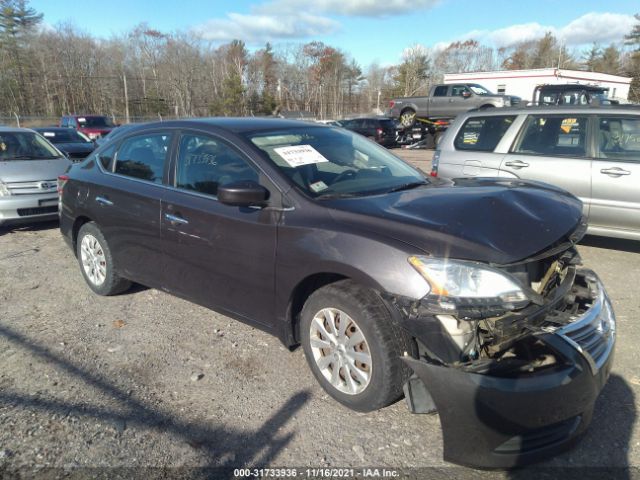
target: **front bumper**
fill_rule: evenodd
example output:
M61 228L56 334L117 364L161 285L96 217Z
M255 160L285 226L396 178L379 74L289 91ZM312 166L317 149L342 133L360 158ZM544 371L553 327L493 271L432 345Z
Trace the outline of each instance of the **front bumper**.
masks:
M56 191L52 193L15 195L4 197L0 197L0 225L7 224L12 224L51 220L58 218L58 196Z
M485 373L472 373L461 368L440 365L408 357L403 358L425 385L439 413L443 433L444 459L450 462L480 468L509 468L548 458L570 447L588 427L596 399L607 380L612 366L615 337L615 320L611 304L601 283L597 281L597 291L591 308L567 326L536 335L565 361L551 368L509 376L492 374L490 369Z

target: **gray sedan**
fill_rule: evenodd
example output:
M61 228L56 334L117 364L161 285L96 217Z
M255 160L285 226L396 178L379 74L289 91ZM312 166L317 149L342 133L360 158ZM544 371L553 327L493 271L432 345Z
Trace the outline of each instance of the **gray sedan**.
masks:
M26 129L0 127L0 225L55 219L58 215L58 203L57 178L67 170L72 162L43 137L34 131Z
M573 107L540 107L468 112L459 116L448 130L434 155L432 176L451 178L487 176L524 179L545 182L564 188L581 199L590 234L640 240L640 106Z

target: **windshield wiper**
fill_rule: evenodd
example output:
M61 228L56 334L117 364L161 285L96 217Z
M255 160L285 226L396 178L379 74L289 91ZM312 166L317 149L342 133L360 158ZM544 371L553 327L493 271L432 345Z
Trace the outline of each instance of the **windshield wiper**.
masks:
M429 184L429 182L423 181L419 182L413 182L400 185L386 191L389 193L401 191L408 190Z
M327 194L322 194L314 198L322 200L327 199L349 198L355 197L360 195L353 193L325 193Z

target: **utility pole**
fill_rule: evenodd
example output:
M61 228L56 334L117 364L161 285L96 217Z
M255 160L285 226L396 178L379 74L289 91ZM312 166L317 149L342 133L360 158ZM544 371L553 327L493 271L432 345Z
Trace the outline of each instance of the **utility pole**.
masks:
M125 121L127 124L130 123L129 104L128 94L127 83L126 73L123 70L123 84L124 88L125 110Z
M377 93L377 103L376 114L379 114L380 110L380 104L381 90L378 90Z

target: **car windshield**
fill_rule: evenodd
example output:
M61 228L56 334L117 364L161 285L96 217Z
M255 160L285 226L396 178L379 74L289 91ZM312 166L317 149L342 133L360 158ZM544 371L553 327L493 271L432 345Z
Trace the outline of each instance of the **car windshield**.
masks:
M105 127L107 128L111 128L115 127L115 125L110 118L102 116L90 116L86 117L81 117L77 118L80 127L84 128L88 127L99 128Z
M493 93L482 86L478 84L472 84L468 87L477 95L493 95Z
M45 130L38 130L46 139L52 143L56 144L73 143L91 143L90 139L80 132L79 132L74 129L62 129L60 130L51 131Z
M52 145L39 135L33 132L0 132L0 161L14 161L47 159L60 158L60 154Z
M419 187L428 184L427 178L421 173L376 144L359 135L343 129L330 127L299 127L285 130L255 133L245 135L296 185L311 197L321 199L370 195Z

